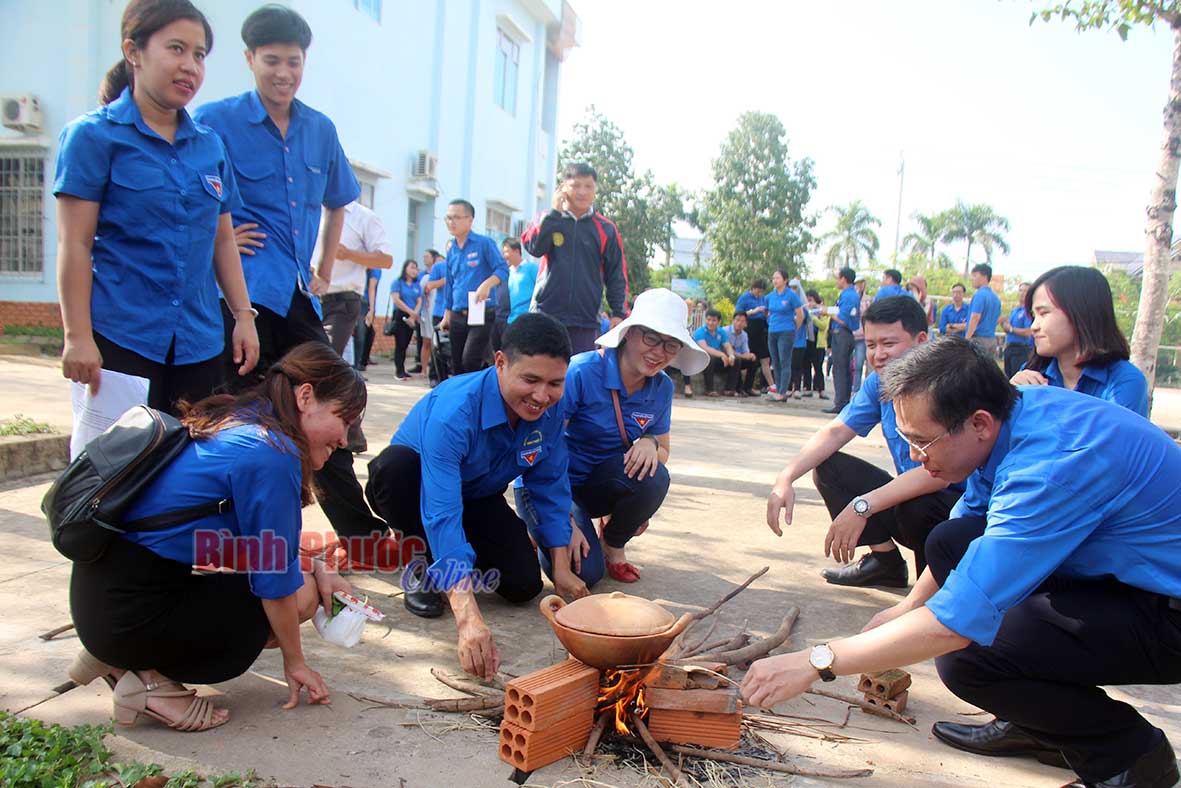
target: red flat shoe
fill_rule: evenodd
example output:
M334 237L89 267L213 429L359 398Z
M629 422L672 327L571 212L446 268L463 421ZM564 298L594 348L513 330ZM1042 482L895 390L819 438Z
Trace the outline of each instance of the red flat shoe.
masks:
M606 562L607 573L616 581L624 583L633 583L639 580L641 576L639 570L633 565L626 561L617 563Z

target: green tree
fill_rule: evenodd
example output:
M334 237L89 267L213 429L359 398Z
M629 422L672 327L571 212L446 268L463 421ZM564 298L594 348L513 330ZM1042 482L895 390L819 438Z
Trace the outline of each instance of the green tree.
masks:
M947 212L928 215L916 211L912 216L918 228L902 238L902 247L912 255L928 259L928 268L944 267L944 262L950 265L950 258L938 252L938 245L943 241L948 221Z
M634 296L648 287L650 280L649 263L658 249L670 249L673 222L684 215L684 193L675 185L659 187L650 171L637 174L632 166L633 150L624 137L622 129L600 113L591 105L587 110L585 117L575 125L572 137L563 142L559 156L559 173L570 162L588 162L598 174L594 208L616 223L622 236L628 272L630 294Z
M863 254L867 262L874 260L880 244L879 239L872 227L881 226L881 221L870 213L860 200L855 200L847 206L832 206L830 210L836 213L838 218L835 228L822 236L821 241L832 241L825 254L826 264L831 274L843 265L849 267L858 268Z
M1008 233L1010 226L1007 219L995 213L991 206L983 203L969 204L959 199L953 208L945 213L947 223L942 240L946 242L968 241L963 274L967 277L971 264L971 250L974 243L980 245L985 251L987 260L991 263L993 251L997 249L1007 255L1010 249L1003 233Z
M729 133L713 163L714 186L704 196L694 220L705 232L715 254L705 281L711 297L727 296L732 298L741 293L755 276L769 277L773 270L782 267L795 276L803 271L803 256L813 245L812 229L817 221L806 209L816 182L811 158L791 161L784 126L774 114L747 112L740 116L737 126Z
M1125 41L1133 26L1152 26L1159 21L1169 25L1174 41L1168 99L1164 111L1164 139L1152 185L1146 232L1147 246L1135 327L1131 342L1131 360L1147 378L1150 396L1155 383L1158 351L1166 320L1169 284L1169 269L1179 165L1181 161L1181 3L1176 0L1086 0L1076 3L1067 0L1053 5L1031 15L1030 24L1040 18L1046 22L1059 18L1073 23L1078 31L1106 28L1115 32Z

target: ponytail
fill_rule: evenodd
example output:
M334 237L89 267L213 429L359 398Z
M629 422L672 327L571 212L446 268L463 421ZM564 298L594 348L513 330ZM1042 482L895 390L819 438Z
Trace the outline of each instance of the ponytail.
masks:
M100 86L99 97L100 105L105 106L116 100L121 94L125 88L132 86L133 76L125 57L108 70Z

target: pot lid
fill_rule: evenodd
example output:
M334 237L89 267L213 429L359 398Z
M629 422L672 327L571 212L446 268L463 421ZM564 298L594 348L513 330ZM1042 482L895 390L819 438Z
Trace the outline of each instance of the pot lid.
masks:
M567 628L594 634L613 636L642 636L662 633L671 628L677 619L669 612L652 601L618 592L607 594L594 594L575 601L557 610L556 621Z

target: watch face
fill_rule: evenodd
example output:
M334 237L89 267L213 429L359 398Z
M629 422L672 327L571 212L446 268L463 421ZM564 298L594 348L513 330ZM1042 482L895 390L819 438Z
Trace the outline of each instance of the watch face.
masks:
M867 500L859 498L854 501L853 506L854 511L859 514L864 514L869 511L870 506Z
M813 647L809 659L811 665L818 670L830 668L834 660L834 655L830 647L826 644L821 644Z

